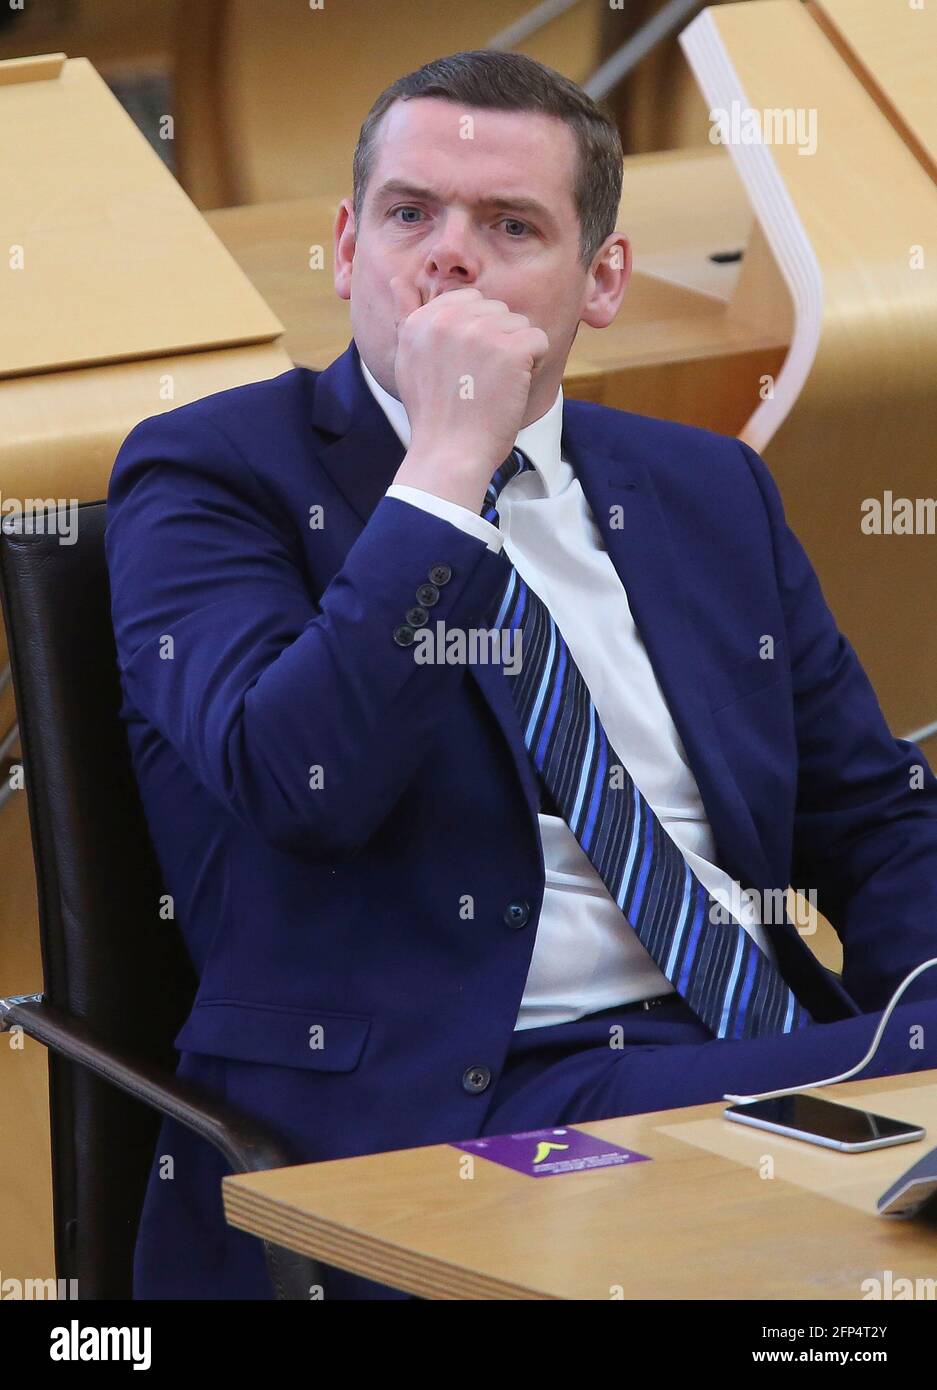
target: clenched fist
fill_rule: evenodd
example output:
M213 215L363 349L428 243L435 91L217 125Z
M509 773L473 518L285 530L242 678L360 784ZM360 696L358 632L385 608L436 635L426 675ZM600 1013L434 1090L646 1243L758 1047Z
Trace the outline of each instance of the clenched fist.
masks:
M397 345L395 364L396 386L412 427L410 448L393 481L419 487L478 511L493 473L508 455L523 424L534 370L550 346L544 330L532 326L525 315L511 312L505 302L486 298L478 289L468 287L447 291L422 305L417 290L397 276L389 282L394 299Z

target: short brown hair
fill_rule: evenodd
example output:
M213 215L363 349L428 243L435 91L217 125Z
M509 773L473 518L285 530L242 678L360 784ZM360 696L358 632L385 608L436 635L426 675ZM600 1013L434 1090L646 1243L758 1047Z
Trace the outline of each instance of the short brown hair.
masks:
M353 204L356 227L360 225L363 204L374 163L378 125L394 101L422 97L439 97L464 106L509 111L528 111L560 118L571 128L576 141L578 157L572 193L580 225L579 256L587 270L599 246L616 229L622 188L623 152L617 126L578 85L555 70L523 54L493 50L473 50L436 59L396 81L380 94L363 122L353 158Z

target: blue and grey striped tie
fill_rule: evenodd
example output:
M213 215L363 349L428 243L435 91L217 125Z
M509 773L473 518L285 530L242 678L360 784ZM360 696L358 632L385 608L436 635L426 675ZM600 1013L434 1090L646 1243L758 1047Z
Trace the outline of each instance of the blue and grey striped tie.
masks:
M511 566L493 627L521 630L521 669L509 682L530 756L574 835L642 943L688 1006L721 1040L790 1033L813 1022L773 964L750 935L720 908L694 873L609 744L586 685L557 626L541 600ZM480 515L498 525L497 500L507 482L533 465L517 447L491 478Z

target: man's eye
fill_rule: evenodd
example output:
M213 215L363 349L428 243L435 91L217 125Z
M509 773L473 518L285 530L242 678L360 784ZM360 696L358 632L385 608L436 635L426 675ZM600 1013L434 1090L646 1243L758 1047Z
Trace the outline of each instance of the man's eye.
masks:
M393 209L389 212L388 216L395 219L398 213L406 211L419 213L421 211L410 205L403 205ZM525 233L530 231L529 225L517 219L509 217L501 218L501 222L508 222L512 223L516 226L523 228ZM413 221L407 220L401 225L416 225ZM510 235L508 239L522 239L518 236Z

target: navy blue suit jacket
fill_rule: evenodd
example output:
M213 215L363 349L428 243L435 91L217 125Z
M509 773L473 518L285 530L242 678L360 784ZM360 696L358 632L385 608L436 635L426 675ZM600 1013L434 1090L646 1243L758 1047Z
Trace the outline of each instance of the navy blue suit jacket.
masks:
M230 1100L277 1123L317 1159L477 1136L513 1034L545 889L537 786L504 673L498 666L421 665L392 636L434 565L451 568L431 617L458 628L491 626L506 560L452 524L385 494L405 451L363 380L355 341L323 372L297 368L143 420L124 441L110 480L106 542L127 731L150 830L200 984L192 1013L175 1041L196 1074L223 1084ZM804 551L786 524L777 488L759 455L732 437L567 399L562 438L618 573L687 752L717 844L718 862L747 889L810 888L845 942L843 981L823 968L793 924L770 929L787 982L819 1022L882 1007L903 975L937 949L937 783L917 746L893 738L851 645L838 630ZM937 972L928 972L905 997L933 997ZM525 926L511 926L505 912L518 901L530 907ZM487 1067L493 1084L480 1092L466 1074ZM762 636L774 637L774 660L759 657ZM913 765L923 766L923 788L911 788Z

